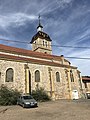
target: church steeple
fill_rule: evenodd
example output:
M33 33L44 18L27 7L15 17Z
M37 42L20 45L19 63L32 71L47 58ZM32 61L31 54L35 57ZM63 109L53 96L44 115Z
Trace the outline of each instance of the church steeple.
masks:
M41 24L40 18L41 16L39 14L38 21L39 19L39 24L37 28L37 32L40 31L42 31L43 27Z
M32 50L38 52L47 53L48 54L52 54L52 52L51 41L52 41L48 34L42 31L43 27L41 24L40 18L40 14L38 18L39 22L37 29L37 33L32 37L32 39L30 43L32 44Z

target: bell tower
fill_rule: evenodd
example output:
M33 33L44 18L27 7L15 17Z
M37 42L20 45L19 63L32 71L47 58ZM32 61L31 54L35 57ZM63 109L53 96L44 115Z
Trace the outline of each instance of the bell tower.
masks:
M37 32L32 38L31 42L30 42L32 45L32 50L37 52L41 52L47 54L52 54L52 52L51 41L52 41L48 34L47 35L44 31L43 33L43 27L41 24L40 14L38 18L39 22L39 23L37 27Z

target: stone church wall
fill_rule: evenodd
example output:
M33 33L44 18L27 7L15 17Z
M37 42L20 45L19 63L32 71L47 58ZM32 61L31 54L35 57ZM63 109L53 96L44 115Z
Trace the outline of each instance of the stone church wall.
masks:
M18 89L19 91L24 92L25 90L24 91L25 85L25 79L24 64L23 63L12 61L0 60L0 66L1 78L0 85L4 84L5 85L9 87L14 89ZM5 82L6 76L6 71L8 68L12 68L14 71L14 77L13 82Z
M40 87L44 88L47 93L50 94L52 90L52 94L53 98L58 99L70 99L70 90L69 86L70 87L65 75L65 68L61 67L50 66L46 65L42 65L29 63L19 62L12 61L0 60L0 85L4 84L5 85L9 87L14 89L18 89L18 91L22 91L20 92L25 93L26 78L25 77L25 64L27 64L29 72L30 72L31 76L31 90L35 90L35 89L38 85L39 89ZM79 91L79 86L78 81L77 70L75 69L74 71L73 69L74 81L72 84L70 81L71 89L71 90L76 89ZM12 68L14 71L14 77L13 82L5 82L6 72L6 71L8 68ZM38 70L39 70L40 74L40 82L35 82L35 71ZM59 72L60 76L60 82L57 82L56 79L56 72Z

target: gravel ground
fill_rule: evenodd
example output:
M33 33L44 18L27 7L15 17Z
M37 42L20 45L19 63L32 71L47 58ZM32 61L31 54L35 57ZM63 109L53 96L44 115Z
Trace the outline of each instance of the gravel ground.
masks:
M23 108L20 106L0 106L0 120L66 120L64 119L69 120L90 120L90 100L73 100L75 101L67 100L57 100L59 101L54 101L39 103L37 108L31 108L25 109L27 108Z

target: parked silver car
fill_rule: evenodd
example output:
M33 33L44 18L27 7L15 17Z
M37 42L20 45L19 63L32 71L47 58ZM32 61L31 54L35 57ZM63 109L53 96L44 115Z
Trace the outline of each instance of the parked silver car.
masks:
M37 101L30 95L21 95L17 100L17 104L20 105L24 108L29 107L37 107Z

